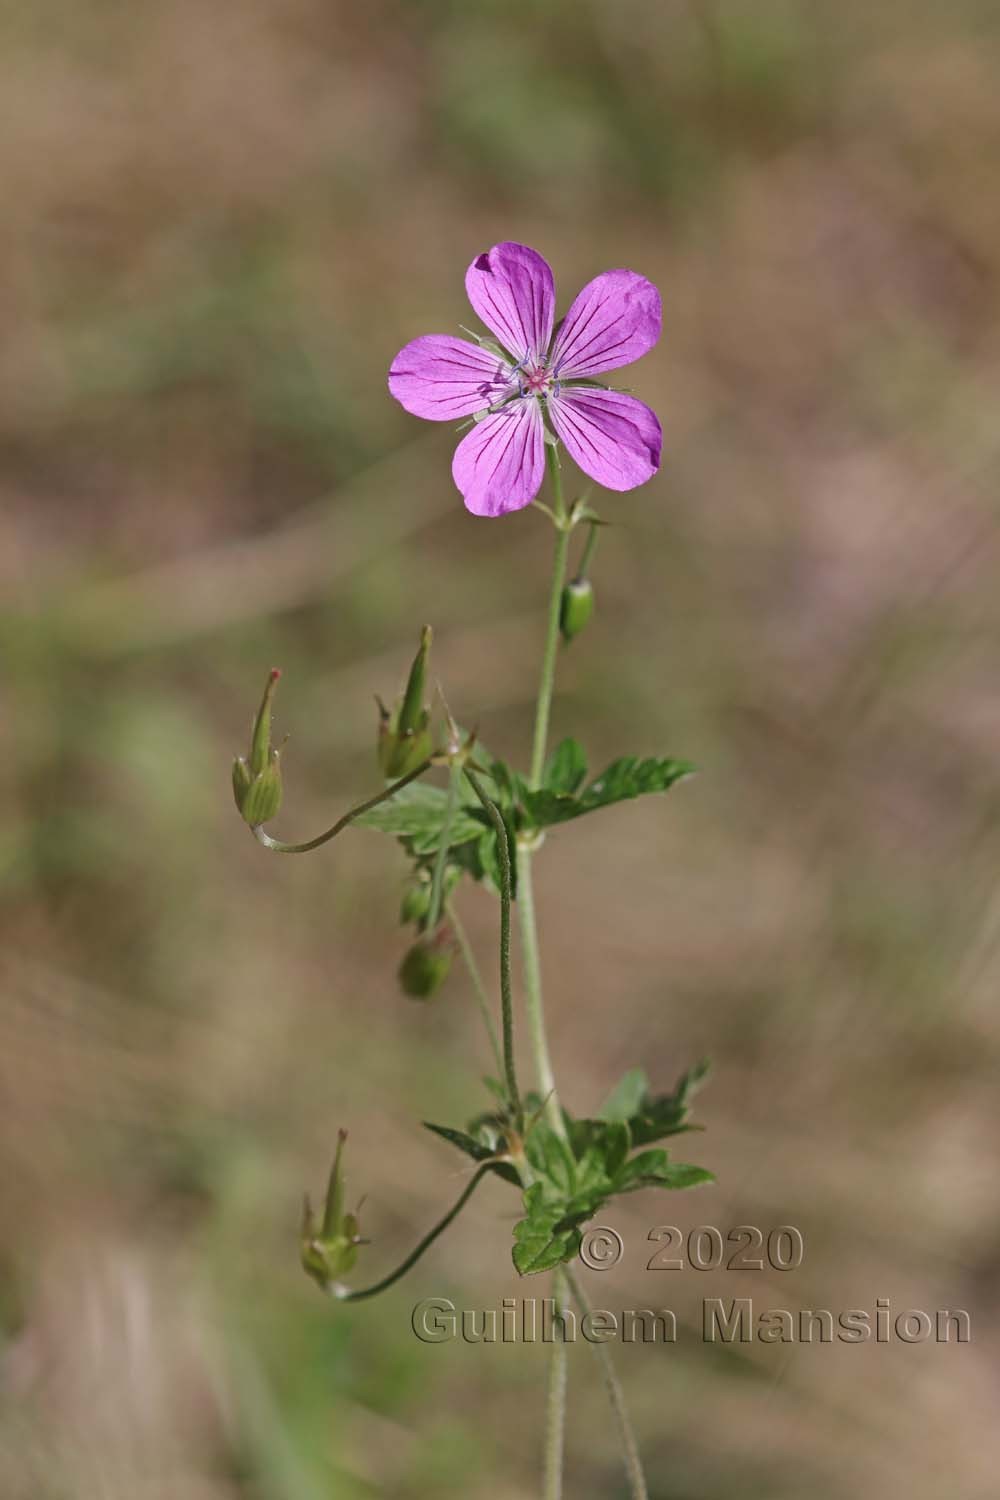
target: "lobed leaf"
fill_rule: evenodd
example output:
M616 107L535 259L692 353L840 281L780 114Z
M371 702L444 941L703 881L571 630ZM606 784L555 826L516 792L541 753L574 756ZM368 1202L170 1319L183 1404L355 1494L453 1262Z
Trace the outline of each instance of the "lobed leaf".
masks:
M714 1173L691 1164L666 1162L660 1167L642 1171L638 1157L625 1164L625 1173L614 1186L617 1193L627 1193L647 1187L656 1187L674 1190L682 1190L715 1181Z
M423 1126L451 1144L478 1163L491 1162L492 1170L503 1179L519 1186L520 1180L515 1168L508 1162L493 1160L496 1148L478 1140L464 1131L424 1121Z
M604 1103L599 1113L599 1118L606 1121L628 1120L639 1112L644 1101L648 1095L649 1085L647 1076L643 1068L634 1068L625 1074Z
M522 801L527 817L532 827L547 827L571 820L623 800L630 800L642 795L665 792L678 781L693 772L694 768L689 762L673 759L624 757L615 761L579 794L547 785L536 791L524 790Z
M539 1121L530 1130L525 1141L525 1155L530 1165L542 1180L540 1185L546 1198L566 1199L572 1195L576 1188L576 1165L572 1151L548 1124Z
M634 1146L642 1146L671 1135L701 1128L686 1122L690 1109L690 1100L709 1071L709 1063L703 1060L683 1074L672 1092L654 1097L647 1094L629 1121Z
M448 794L443 790L418 781L403 788L390 799L358 817L356 823L406 840L415 855L427 855L435 853L440 845ZM455 810L448 846L456 846L481 837L483 828L477 809L462 804Z
M558 795L571 795L576 793L586 777L587 763L584 751L577 741L567 737L556 747L547 760L543 773L542 784L544 789Z
M544 1187L541 1183L535 1183L522 1195L526 1214L515 1226L512 1256L515 1267L520 1275L535 1274L551 1269L575 1256L580 1246L580 1232L575 1226L563 1227L559 1223L562 1215L559 1207L553 1208L546 1203Z

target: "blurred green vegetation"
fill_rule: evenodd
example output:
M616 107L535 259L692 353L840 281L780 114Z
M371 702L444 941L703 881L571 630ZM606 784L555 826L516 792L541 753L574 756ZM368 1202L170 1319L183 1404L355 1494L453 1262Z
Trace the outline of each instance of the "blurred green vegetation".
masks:
M415 1124L476 1111L487 1057L461 975L427 1008L396 993L399 858L364 832L299 862L266 859L232 809L228 770L271 664L284 668L276 727L289 734L282 833L305 837L374 784L375 694L397 690L425 618L451 708L508 759L526 759L550 537L532 512L493 526L466 516L449 478L453 433L410 420L385 394L387 363L407 339L469 321L461 280L471 256L504 237L535 244L555 267L561 307L600 269L627 263L663 289L663 344L627 378L664 419L665 467L646 489L604 498L596 623L562 661L554 730L578 734L596 764L620 752L690 756L704 772L664 801L622 808L551 836L538 872L556 1073L570 1108L587 1110L637 1061L662 1085L705 1052L717 1066L697 1111L718 1189L616 1212L627 1259L589 1288L602 1306L672 1305L689 1334L674 1348L619 1351L656 1498L993 1495L997 1462L988 1349L1000 1260L992 1149L997 1139L1000 797L996 699L1000 105L1000 12L986 0L842 0L534 0L93 4L40 0L0 16L0 172L7 187L0 241L0 574L3 1004L0 1008L0 1493L12 1500L306 1500L537 1495L543 1349L419 1344L409 1326L414 1301L435 1294L478 1309L519 1293L508 1259L513 1200L491 1185L404 1285L357 1309L324 1304L297 1265L300 1191L321 1188L338 1126L350 1128L350 1190L367 1194L365 1266L389 1266L458 1193L461 1165ZM780 1306L968 1306L976 1341L967 1347L705 1347L697 1335L700 1298L739 1295ZM800 1226L807 1260L793 1277L646 1273L648 1227L664 1221ZM625 1494L597 1373L581 1347L572 1352L569 1493L581 1500ZM492 964L495 908L473 895L465 913L485 969Z

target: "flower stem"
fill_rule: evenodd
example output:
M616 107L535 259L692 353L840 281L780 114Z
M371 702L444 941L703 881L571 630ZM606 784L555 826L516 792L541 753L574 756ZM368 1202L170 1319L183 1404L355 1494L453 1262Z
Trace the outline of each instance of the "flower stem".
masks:
M295 844L287 843L273 838L264 831L263 826L259 824L252 827L251 832L261 845L274 852L286 854L299 854L308 852L330 841L359 816L395 795L398 791L425 773L431 767L431 760L427 759L412 771L376 795L351 810L342 817L328 830L307 842Z
M522 845L518 852L518 905L527 1017L539 1091L545 1101L545 1110L551 1128L565 1141L567 1134L556 1090L554 1075L549 1054L544 1015L540 961L532 876L532 850Z
M490 1003L477 962L466 932L453 905L446 901L445 910L471 981L492 1050L498 1077L504 1077L504 1065L498 1037L490 1009Z
M336 1283L331 1289L332 1293L339 1301L357 1301L371 1298L387 1289L406 1274L444 1230L453 1222L485 1175L491 1169L489 1163L484 1163L476 1171L452 1208L419 1243L397 1268L385 1278L369 1287L354 1291Z
M568 1370L567 1347L563 1337L562 1317L566 1303L566 1292L561 1268L557 1267L553 1279L553 1297L555 1305L555 1337L551 1347L546 1412L544 1500L561 1500L563 1489L563 1463L565 1440L566 1391Z
M543 1097L550 1126L564 1141L567 1137L549 1054L544 1015L540 960L532 878L533 849L526 844L518 849L518 907L527 1013L538 1086ZM570 533L562 490L561 472L558 455L554 448L547 447L546 458L553 491L556 540L550 595L548 621L537 704L530 781L532 789L540 785L545 763L549 721L558 650L561 599L565 580Z
M548 622L537 702L529 785L534 789L540 787L544 766L559 640L560 610L566 572L570 533L566 518L558 454L550 445L545 451L555 500L556 542L549 602Z
M431 933L436 929L441 915L443 900L444 879L450 846L451 833L458 804L461 775L461 769L453 764L450 769L446 803L440 837L440 842L433 868L427 920L427 928Z
M587 538L575 576L578 580L585 578L596 547L599 535L599 525L591 521Z
M593 1347L600 1364L610 1402L617 1421L624 1463L633 1500L648 1500L648 1492L635 1435L628 1413L623 1390L614 1367L609 1351L603 1343L597 1342ZM571 1271L564 1267L563 1273L582 1316L587 1315L591 1310L588 1299Z
M500 971L504 1072L509 1106L519 1131L523 1125L523 1111L516 1077L513 1036L513 1009L510 942L510 914L512 894L511 864L507 830L500 811L484 790L475 772L466 764L465 774L474 792L486 811L495 830L500 876L500 901L501 911L500 934Z

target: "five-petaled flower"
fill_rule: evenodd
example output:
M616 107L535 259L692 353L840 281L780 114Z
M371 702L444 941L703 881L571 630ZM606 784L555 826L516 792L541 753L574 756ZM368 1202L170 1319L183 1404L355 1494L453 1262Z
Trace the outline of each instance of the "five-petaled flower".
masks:
M410 413L433 421L475 416L477 421L455 450L452 473L468 509L479 516L499 516L526 506L537 496L544 474L545 417L577 465L604 488L625 492L647 481L659 467L662 434L656 414L638 399L595 382L594 377L633 362L655 345L661 329L660 293L647 279L627 269L608 270L580 291L553 337L555 294L552 270L540 254L524 245L506 241L474 259L466 275L466 290L475 312L499 342L473 342L445 335L419 336L400 351L389 371L389 391Z

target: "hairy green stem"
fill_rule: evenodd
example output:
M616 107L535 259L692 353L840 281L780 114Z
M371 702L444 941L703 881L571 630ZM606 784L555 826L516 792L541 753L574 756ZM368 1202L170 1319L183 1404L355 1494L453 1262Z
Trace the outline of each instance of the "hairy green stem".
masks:
M461 769L453 764L450 768L447 796L439 846L433 868L427 920L427 928L431 933L436 929L441 915L445 872L450 848L450 838L458 805L461 780Z
M446 902L445 911L470 978L493 1054L498 1077L504 1077L504 1064L496 1029L491 1012L489 998L475 956L464 927L454 907L450 902Z
M500 972L504 1073L509 1106L519 1131L523 1124L523 1111L516 1076L513 1035L513 1006L510 947L512 880L510 855L507 830L500 811L485 791L475 772L466 764L465 774L477 797L487 813L495 831L500 872L500 901L501 911L500 934Z
M416 768L376 795L351 810L342 817L328 830L309 841L297 844L287 843L273 838L265 832L263 826L259 824L252 827L251 832L262 846L274 852L285 854L299 854L308 852L330 841L359 816L392 797L404 787L424 774L431 767L431 760L427 759Z
M532 875L532 851L524 845L518 849L518 897L517 904L520 928L527 1018L539 1092L545 1101L545 1109L550 1126L564 1141L568 1138L558 1098L548 1046L544 1014L540 961Z
M549 472L555 498L556 542L550 593L548 621L537 702L529 786L535 789L540 786L544 768L559 639L561 600L565 580L570 533L565 514L558 454L550 445L546 450Z
M592 1346L601 1368L608 1395L618 1426L624 1464L633 1500L648 1500L648 1492L634 1431L631 1424L622 1388L606 1345L598 1341ZM589 1301L572 1272L564 1266L563 1273L582 1318L591 1312Z
M518 849L518 907L528 1022L537 1079L550 1125L563 1140L567 1138L549 1053L544 1015L539 947L532 878L533 850L525 844ZM555 504L556 541L550 595L549 614L536 713L530 783L533 788L540 786L545 762L549 719L559 641L560 606L565 579L570 530L566 516L558 454L550 446L546 455Z
M544 1500L562 1500L563 1486L563 1465L565 1440L566 1393L568 1369L567 1347L564 1340L562 1319L566 1304L566 1294L562 1269L557 1266L553 1278L553 1295L556 1317L555 1335L550 1354L546 1415Z
M597 523L591 522L579 565L574 576L578 579L585 578L597 544L600 529Z
M352 1290L338 1284L331 1288L332 1294L340 1301L359 1301L374 1297L391 1286L405 1275L457 1216L490 1168L488 1164L483 1164L476 1171L452 1208L418 1244L408 1257L389 1275L371 1286L358 1290Z

